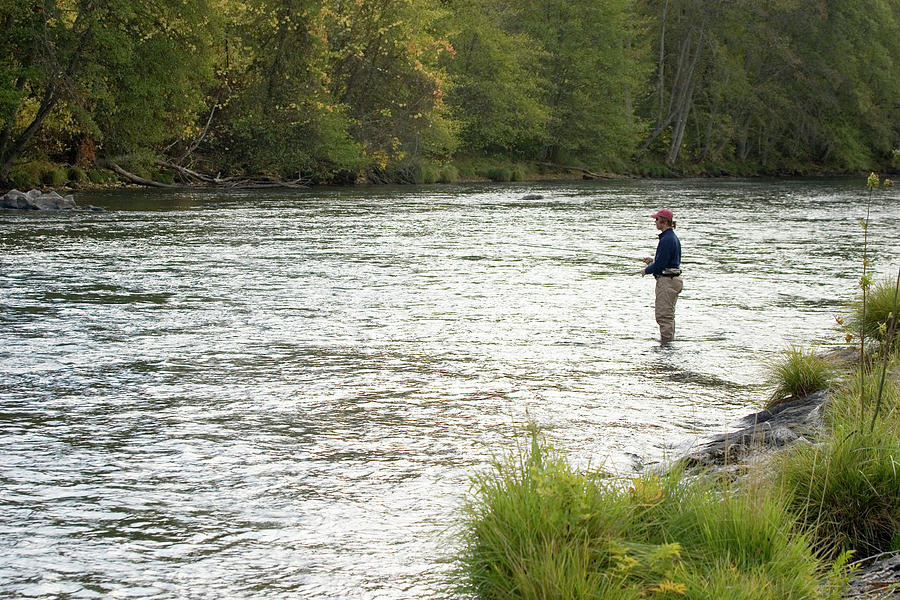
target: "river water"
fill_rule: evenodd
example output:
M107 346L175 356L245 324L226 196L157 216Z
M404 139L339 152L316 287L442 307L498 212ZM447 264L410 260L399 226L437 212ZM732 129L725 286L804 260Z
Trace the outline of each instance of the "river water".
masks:
M863 179L802 181L631 181L340 189L287 192L83 192L76 200L108 209L101 213L0 213L0 596L12 598L451 598L459 505L469 490L469 477L520 443L523 426L532 420L574 465L628 473L636 459L651 462L759 407L765 397L764 364L791 343L819 347L840 343L833 316L844 313L860 275L867 196ZM684 250L685 287L678 304L677 342L660 347L652 309L653 279L640 277L641 257L653 254L657 235L649 215L661 206L674 209ZM878 274L896 273L900 260L896 234L900 200L896 188L872 194L867 251Z

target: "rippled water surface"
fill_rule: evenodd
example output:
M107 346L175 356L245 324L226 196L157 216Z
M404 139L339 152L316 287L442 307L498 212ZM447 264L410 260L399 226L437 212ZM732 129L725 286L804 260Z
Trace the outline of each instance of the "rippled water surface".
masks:
M102 213L0 213L0 596L45 598L451 598L456 544L452 534L469 479L495 456L515 448L523 424L532 419L575 465L630 470L636 456L649 461L758 407L765 395L762 364L792 342L808 345L838 343L834 320L851 297L861 269L866 196L863 181L623 181L504 186L475 185L237 193L81 193L76 200L108 209ZM661 206L674 208L684 249L685 287L678 304L678 341L661 349L652 312L653 279L639 277L639 258L653 253L657 234L648 215ZM878 274L896 273L900 258L896 235L900 198L890 190L872 197L868 248Z

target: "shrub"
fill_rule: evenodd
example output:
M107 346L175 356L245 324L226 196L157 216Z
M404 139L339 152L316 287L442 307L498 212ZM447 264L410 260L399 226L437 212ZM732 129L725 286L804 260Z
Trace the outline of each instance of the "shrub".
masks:
M12 185L21 191L27 191L28 189L35 188L41 185L42 175L45 170L51 166L49 164L37 161L32 162L20 163L15 165L11 170L9 178Z
M520 165L515 165L510 171L510 181L518 182L519 181L524 181L528 178L525 169Z
M413 169L414 182L417 184L432 184L437 182L439 175L439 170L435 165L426 163L416 163Z
M487 169L485 176L492 181L497 182L509 182L512 177L512 173L510 169L505 167L494 167Z
M174 183L174 175L171 171L159 170L153 170L152 173L152 180L161 183L170 185Z
M830 362L811 351L807 351L796 347L790 347L777 359L771 362L768 366L767 382L775 387L765 407L769 408L787 399L797 399L828 388L835 377L835 371L833 366Z
M453 164L448 164L441 167L439 176L438 181L442 183L454 183L458 180L460 175L458 170Z
M41 178L43 183L52 186L63 186L68 180L67 170L62 168L53 168L43 172Z
M87 177L92 183L100 185L105 184L110 184L116 182L117 178L116 174L111 171L104 169L93 169L87 172Z
M69 169L67 174L69 181L81 185L89 182L88 176L85 170L78 166L74 166Z

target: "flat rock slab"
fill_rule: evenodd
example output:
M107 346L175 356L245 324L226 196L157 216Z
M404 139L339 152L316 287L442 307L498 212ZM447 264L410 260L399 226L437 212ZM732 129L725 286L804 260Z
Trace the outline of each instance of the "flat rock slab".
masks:
M753 452L771 450L799 441L807 441L823 426L823 412L828 400L827 391L821 391L800 399L784 402L772 408L748 415L734 424L735 430L715 435L693 446L678 462L691 466L719 466L744 460Z

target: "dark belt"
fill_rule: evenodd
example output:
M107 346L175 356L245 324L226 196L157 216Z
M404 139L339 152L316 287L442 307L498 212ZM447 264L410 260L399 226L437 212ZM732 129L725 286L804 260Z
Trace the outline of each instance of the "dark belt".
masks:
M664 277L672 278L681 276L681 270L676 268L667 268L661 273L657 275L657 279L659 276Z

